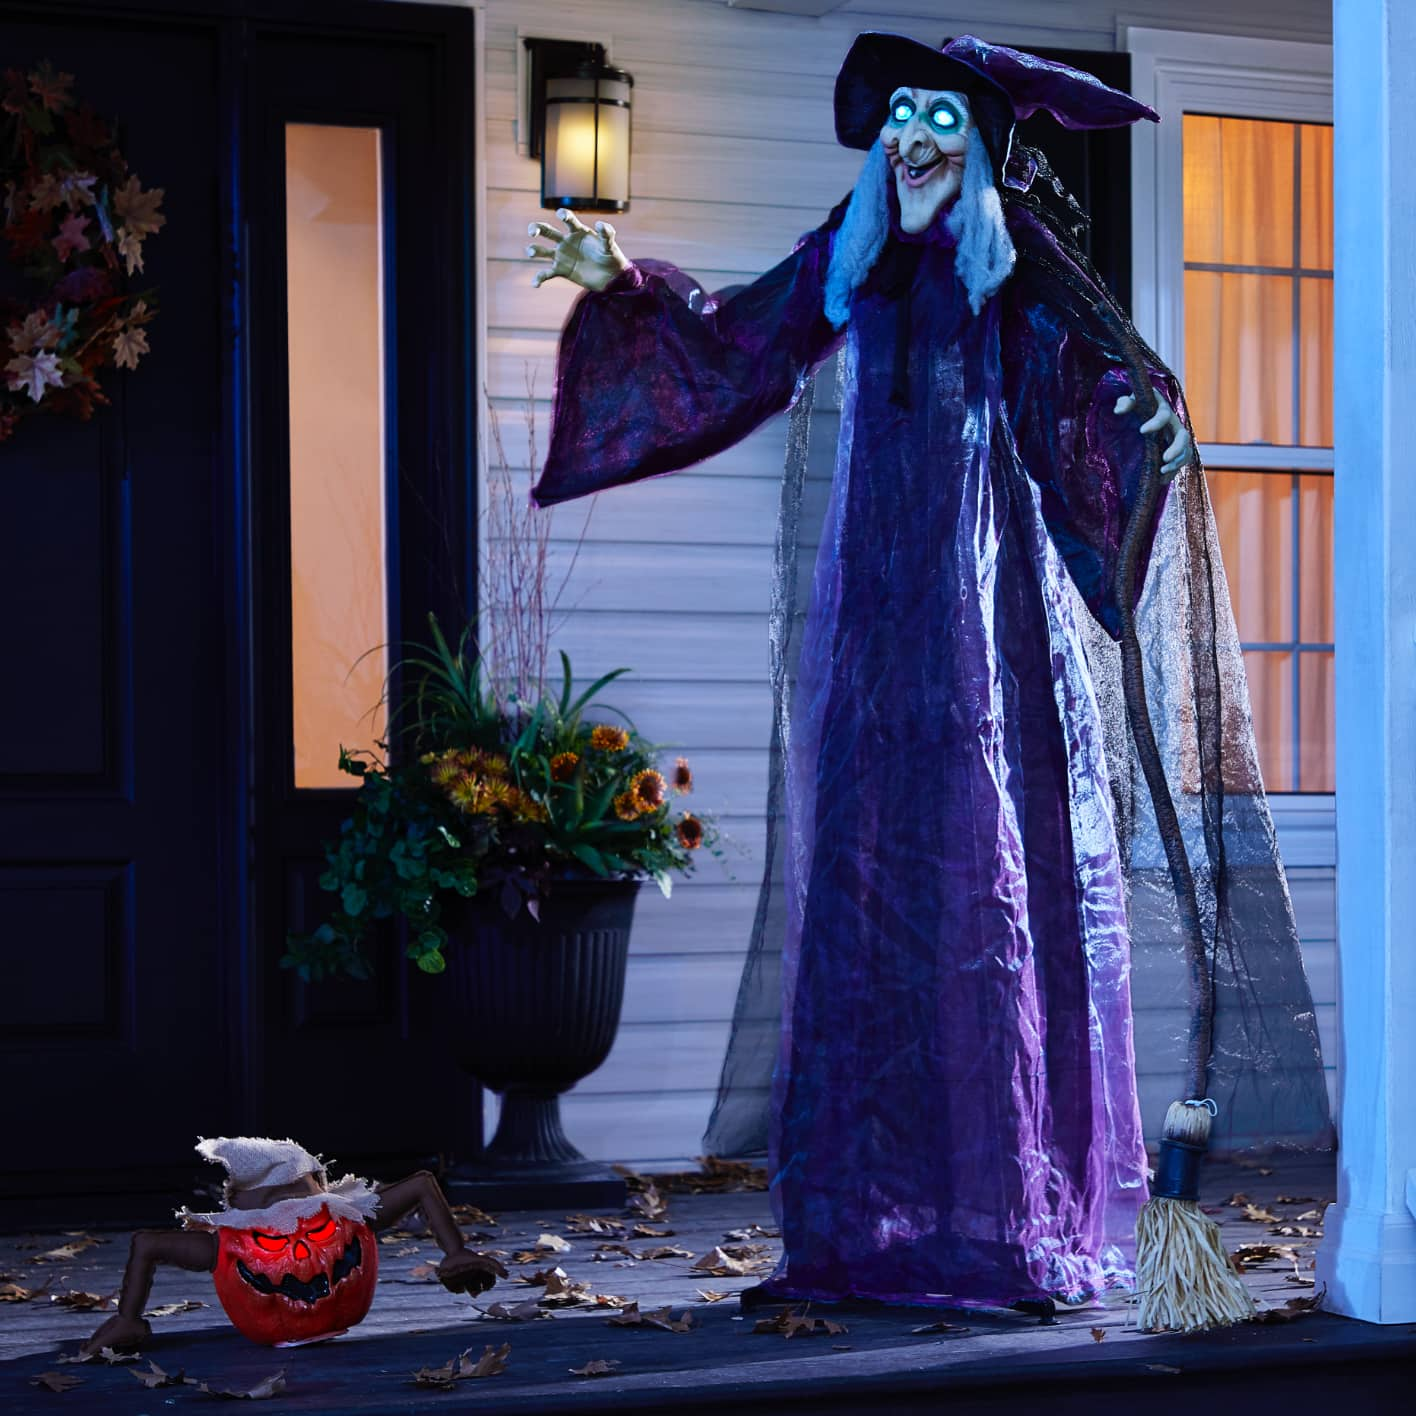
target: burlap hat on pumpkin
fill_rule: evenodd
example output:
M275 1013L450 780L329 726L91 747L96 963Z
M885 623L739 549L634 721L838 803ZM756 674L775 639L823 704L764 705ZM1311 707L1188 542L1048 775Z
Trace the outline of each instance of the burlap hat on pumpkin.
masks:
M291 1140L247 1137L201 1139L195 1148L205 1159L221 1164L227 1171L221 1211L200 1213L184 1207L176 1213L185 1228L256 1228L281 1233L326 1208L330 1215L368 1223L379 1207L379 1196L371 1182L358 1176L346 1175L330 1185L324 1162Z

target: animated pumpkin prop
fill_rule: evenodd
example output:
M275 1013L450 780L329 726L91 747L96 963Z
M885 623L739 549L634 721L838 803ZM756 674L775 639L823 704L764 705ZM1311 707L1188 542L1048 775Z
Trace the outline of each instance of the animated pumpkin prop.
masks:
M133 1239L117 1312L96 1331L83 1350L136 1347L152 1336L142 1315L158 1263L213 1273L217 1295L232 1324L253 1342L288 1347L339 1336L362 1320L371 1306L377 1281L379 1229L390 1227L416 1208L421 1210L446 1257L438 1266L438 1279L451 1291L483 1292L507 1272L494 1258L468 1250L435 1177L423 1171L389 1185L375 1185L357 1176L345 1176L330 1185L322 1162L294 1142L245 1137L201 1140L197 1152L227 1168L223 1209L211 1213L177 1212L185 1228L175 1231L140 1230Z

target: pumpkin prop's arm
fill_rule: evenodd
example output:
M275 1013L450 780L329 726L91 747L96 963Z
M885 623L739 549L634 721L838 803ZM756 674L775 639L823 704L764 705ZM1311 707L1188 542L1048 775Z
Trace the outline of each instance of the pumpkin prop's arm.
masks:
M389 1228L414 1210L421 1210L435 1239L446 1256L437 1269L439 1279L450 1291L479 1293L493 1286L497 1277L508 1278L508 1272L495 1257L469 1250L436 1178L428 1171L420 1171L402 1180L376 1186L381 1204L372 1226L377 1230Z
M119 1350L138 1347L152 1337L151 1327L142 1315L148 1300L157 1264L168 1264L188 1271L209 1272L215 1268L218 1251L217 1235L207 1230L140 1230L133 1237L121 1287L117 1313L102 1324L80 1351L86 1356L107 1346Z

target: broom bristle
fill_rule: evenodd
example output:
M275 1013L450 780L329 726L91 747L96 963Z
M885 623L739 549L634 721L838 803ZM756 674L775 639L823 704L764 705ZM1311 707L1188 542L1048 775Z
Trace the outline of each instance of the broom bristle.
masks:
M1137 1223L1137 1264L1138 1326L1145 1331L1194 1331L1246 1321L1255 1314L1255 1306L1222 1243L1219 1226L1201 1211L1196 1201L1155 1197L1143 1207Z
M1138 1324L1143 1331L1197 1331L1247 1320L1255 1314L1255 1305L1222 1242L1219 1226L1200 1210L1197 1200L1155 1195L1144 1206L1136 1223ZM1208 1145L1212 1116L1208 1106L1192 1102L1175 1102L1168 1109L1164 1129L1165 1139L1202 1147Z

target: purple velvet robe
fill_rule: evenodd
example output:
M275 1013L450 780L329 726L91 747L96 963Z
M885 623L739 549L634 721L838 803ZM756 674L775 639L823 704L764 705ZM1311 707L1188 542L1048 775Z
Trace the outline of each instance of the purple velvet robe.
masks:
M577 304L562 338L551 452L534 496L543 505L685 466L729 446L790 403L800 378L845 338L839 453L802 642L787 764L783 1026L774 1078L770 1178L785 1254L768 1286L785 1298L869 1298L968 1307L1044 1296L1080 1302L1130 1278L1135 1216L1146 1198L1146 1162L1135 1088L1126 914L1100 722L1067 579L1114 632L1107 596L1143 447L1134 423L1110 412L1127 383L1114 354L1043 297L1028 252L1066 261L1054 238L1027 210L1008 215L1020 258L1014 274L974 317L954 270L954 248L941 220L920 238L894 232L839 336L822 315L823 285L838 213L758 282L708 303L673 268L643 263Z

